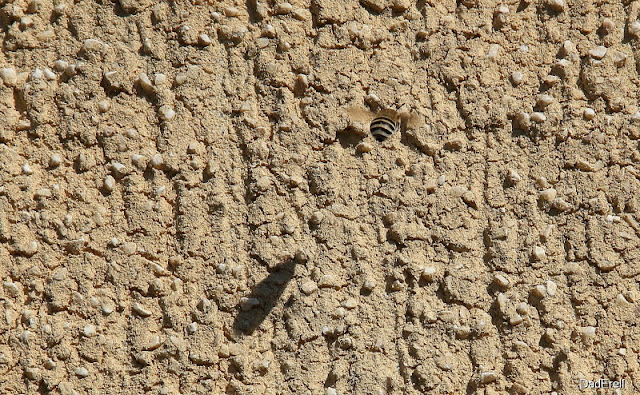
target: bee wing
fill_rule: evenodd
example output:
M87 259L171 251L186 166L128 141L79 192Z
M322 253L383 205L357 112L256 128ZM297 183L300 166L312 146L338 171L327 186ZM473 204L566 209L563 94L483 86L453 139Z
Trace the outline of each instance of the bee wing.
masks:
M373 119L374 115L372 112L362 107L351 106L347 108L347 113L349 117L352 122L359 122L366 123Z
M423 126L425 122L423 118L418 114L414 112L409 112L411 113L406 113L401 116L403 122L406 126L407 129L414 129Z

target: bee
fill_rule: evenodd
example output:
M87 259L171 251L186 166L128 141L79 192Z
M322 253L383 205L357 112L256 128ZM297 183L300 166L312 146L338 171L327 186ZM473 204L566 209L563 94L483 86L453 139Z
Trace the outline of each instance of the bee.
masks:
M371 134L378 142L382 142L386 140L393 134L403 129L417 127L420 123L420 118L416 114L408 112L400 112L401 106L398 110L388 109L384 109L374 112L362 107L348 107L347 112L352 121L361 122L365 123L369 122L369 129Z

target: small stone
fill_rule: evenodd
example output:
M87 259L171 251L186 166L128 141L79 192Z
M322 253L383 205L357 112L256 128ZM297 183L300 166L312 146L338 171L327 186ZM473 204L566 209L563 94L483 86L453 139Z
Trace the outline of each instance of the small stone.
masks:
M198 325L196 322L191 322L191 323L187 325L187 332L191 334L195 333L197 331Z
M132 162L136 167L141 168L145 168L146 166L146 159L144 156L137 154L132 154L131 159Z
M160 118L164 121L169 121L175 118L176 114L174 110L170 106L166 105L164 105L160 107L158 111L159 111Z
M110 108L111 107L111 103L107 100L103 100L98 103L98 107L99 111L103 113L107 112Z
M521 324L524 320L522 316L518 314L514 314L514 315L510 317L509 321L510 325L515 326Z
M640 21L637 21L637 20L629 24L628 29L629 34L637 38L638 37L640 37Z
M309 295L315 292L318 288L317 284L315 282L311 281L307 281L302 284L301 288L304 294Z
M153 336L149 339L147 344L144 348L145 350L150 351L154 350L158 348L162 345L162 341L160 337L161 336L156 335L154 336Z
M155 73L154 76L154 84L157 86L163 85L167 82L167 78L165 74L161 73Z
M511 80L514 85L518 85L522 83L524 78L524 76L522 72L518 71L514 71L511 75Z
M234 7L226 7L224 10L224 14L229 17L235 17L240 15L240 11L238 8Z
M562 12L564 9L565 5L563 0L547 0L547 4L550 9L556 12Z
M108 175L104 178L103 185L104 190L108 192L112 192L115 187L116 183L114 176Z
M563 199L559 198L555 198L551 204L551 207L561 212L569 210L571 206L568 202Z
M311 19L311 12L307 9L303 8L299 8L294 10L292 14L293 18L294 18L301 21L305 21Z
M34 196L36 199L47 198L51 197L52 196L52 192L51 189L47 188L42 188L37 191Z
M507 181L512 185L514 185L520 182L522 178L521 177L514 169L509 169L507 175Z
M519 314L524 315L528 315L529 311L529 305L525 302L521 302L517 307L516 305L516 310Z
M52 359L48 359L44 362L43 366L48 370L52 370L55 369L56 365L56 364Z
M537 105L543 108L546 107L552 103L553 103L554 99L553 96L547 94L543 94L542 96L541 94L537 101Z
M489 383L494 382L498 379L498 375L494 372L488 371L490 372L482 372L479 377L479 381L484 384L488 384Z
M591 108L585 108L583 112L583 117L587 120L592 120L595 116L595 110Z
M49 161L49 167L51 168L55 168L61 165L62 163L62 158L57 154L52 154Z
M151 311L146 309L139 304L140 303L135 303L132 307L133 311L139 315L143 317L147 317L151 316L152 312Z
M421 274L421 278L425 279L425 280L429 281L433 280L433 278L437 271L436 267L432 266L427 266L422 270Z
M592 338L595 337L596 332L596 328L592 326L588 326L586 327L580 328L580 333L582 337L582 339L586 341L587 340Z
M626 64L626 60L628 56L624 53L619 51L615 51L614 54L614 63L617 67L621 67L625 65Z
M375 281L371 279L366 279L363 285L363 287L364 289L370 292L375 288L376 284L376 282Z
M335 277L335 276L328 274L322 276L318 282L318 286L321 288L335 287L337 285L337 281Z
M546 115L544 113L540 112L533 112L530 116L530 120L536 123L542 123L546 121L547 119Z
M610 33L614 31L615 27L615 23L609 18L604 18L601 25L601 29L606 33Z
M88 324L90 325L87 325L83 328L82 333L85 337L91 337L95 335L96 333L96 327L92 324Z
M557 285L554 281L550 280L549 279L546 283L546 293L550 296L555 296L557 291Z
M188 75L185 73L178 73L175 78L175 82L177 86L183 85L188 79Z
M23 255L30 257L36 254L39 248L39 245L37 241L33 240L31 241L25 245L18 248L18 252L19 252Z
M141 88L147 93L154 93L155 89L151 81L146 73L141 73L138 77L138 82Z
M353 309L357 307L358 303L358 301L354 298L349 298L344 301L343 300L342 306L347 309Z
M87 369L83 367L80 367L75 370L75 374L79 377L82 378L86 378L89 374L89 373Z
M33 173L33 171L29 165L30 164L25 163L22 168L22 170L23 174L28 175L34 174Z
M0 77L6 85L11 86L15 85L17 81L17 73L15 69L13 68L4 68L0 69Z
M356 147L356 152L361 153L367 153L372 151L373 150L373 146L370 144L366 142L360 142Z
M113 162L111 165L111 170L113 174L116 178L121 178L127 174L126 167L122 164L118 162Z
M549 202L553 201L556 198L557 194L557 190L553 188L549 188L542 191L538 194L539 198L544 201Z
M505 288L509 286L510 284L509 280L504 276L501 274L497 274L494 276L494 280L493 280L495 284L503 288Z
M274 27L270 24L267 24L263 29L261 33L263 37L274 38L278 35L277 34Z
M547 296L546 287L543 285L538 285L534 287L531 292L532 294L538 297L543 298Z
M589 50L590 57L591 56L596 59L599 60L604 58L607 52L607 48L603 46L597 46Z
M532 257L533 257L535 261L541 261L545 259L546 257L546 253L544 248L539 246L535 246L533 250Z
M155 154L151 159L150 163L153 168L158 169L162 169L162 168L164 165L164 161L162 155L158 153L159 154Z
M206 46L211 45L212 41L210 37L207 34L203 33L199 35L198 40L200 44L201 45Z
M293 7L290 3L286 2L276 5L275 10L275 14L278 15L283 15L291 13L293 9Z
M496 44L491 44L487 53L487 57L489 60L496 61L498 57L500 49L500 45Z

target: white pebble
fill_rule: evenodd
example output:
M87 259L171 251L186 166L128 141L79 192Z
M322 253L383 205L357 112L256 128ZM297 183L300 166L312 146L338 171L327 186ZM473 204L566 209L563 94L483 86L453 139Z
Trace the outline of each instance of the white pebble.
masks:
M553 96L546 94L542 94L538 99L537 104L542 107L546 107L552 103L553 103L554 99Z
M588 326L586 327L580 328L580 330L583 340L586 340L594 337L596 333L596 328L592 326Z
M500 45L496 44L491 44L487 53L487 58L493 61L497 60L498 54L499 56Z
M102 305L101 309L104 315L110 315L114 310L114 308L110 305Z
M238 8L234 7L226 7L224 10L225 15L229 17L235 17L241 14Z
M591 108L585 108L583 114L584 118L587 120L592 120L595 116L595 110Z
M103 183L103 188L108 192L112 192L115 187L115 182L116 184L114 177L110 175L107 175L104 180Z
M490 372L483 372L481 373L479 378L481 383L486 384L496 381L498 379L498 375L494 372L488 371Z
M290 3L286 2L280 4L275 7L275 13L279 15L283 15L291 13L293 9L293 7Z
M55 362L51 359L47 359L44 363L43 365L47 370L51 370L55 368L56 366Z
M106 112L110 109L111 105L109 101L107 100L103 100L98 103L98 108L101 113L105 113Z
M501 274L496 274L494 277L494 283L499 286L503 288L505 288L509 286L510 285L509 281L506 277Z
M139 167L143 167L146 165L145 160L146 159L144 156L137 154L132 154L131 159L132 163L136 166Z
M527 45L525 44L521 44L519 48L519 51L523 53L528 53L529 51L529 49Z
M203 33L198 37L200 45L206 46L210 45L212 42L211 38L207 35L207 34Z
M146 73L141 73L138 77L138 82L140 86L145 92L149 93L153 93L155 89L151 81Z
M540 246L535 246L537 247L534 247L532 255L535 261L540 261L546 258L546 252L544 248Z
M122 164L118 162L113 162L111 165L111 170L114 176L118 178L122 178L126 173L126 167Z
M95 335L96 333L96 327L92 324L88 324L90 325L87 325L83 328L82 333L85 337L91 337Z
M560 12L564 10L564 1L562 0L547 0L547 3L548 5L553 11Z
M604 18L603 22L602 20L601 28L604 32L609 33L611 33L615 28L615 23L609 18Z
M17 81L17 73L15 69L13 68L4 68L0 69L0 76L5 84L10 86L14 85Z
M633 22L628 26L628 33L635 37L640 37L640 21L637 21L637 20Z
M140 303L135 303L132 307L133 311L135 312L139 315L143 317L147 317L151 315L153 313L147 309L146 309L139 304Z
M363 288L368 291L372 291L375 287L376 286L376 282L375 281L371 279L366 279L363 285Z
M164 163L164 161L162 155L158 153L159 154L155 154L151 159L151 166L156 169L160 169L163 167Z
M189 76L185 73L180 73L176 75L175 80L176 85L179 86L183 84L187 81L188 77Z
M88 370L87 369L83 367L80 367L75 370L75 373L78 377L83 378L87 377L89 374Z
M557 285L554 281L550 280L549 279L546 283L546 291L549 296L555 296L557 291Z
M57 154L52 154L49 161L49 165L52 169L53 168L60 166L62 162L62 158Z
M349 298L344 301L343 300L342 306L347 309L353 309L357 307L358 303L356 299L354 298Z
M519 71L513 71L511 75L511 79L513 83L513 84L518 85L523 82L524 77L523 73Z
M46 80L52 81L56 79L57 78L55 73L48 68L45 68L43 71L44 76Z
M589 54L594 58L599 60L603 58L606 54L607 52L607 48L603 46L597 46L589 50Z
M522 178L521 177L517 171L513 169L509 169L508 172L507 176L507 180L512 184L514 185L521 181Z
M547 296L546 289L547 288L543 285L538 285L532 289L532 294L542 298L546 296Z
M191 334L195 333L197 331L198 325L196 322L191 322L191 323L187 325L187 332Z
M304 294L309 295L315 292L318 288L317 284L315 282L311 281L307 281L302 284L301 288Z
M539 198L544 201L549 202L553 201L556 198L557 194L557 190L553 188L547 188L549 189L544 190L539 193Z
M545 122L547 118L546 115L540 112L533 112L530 116L530 120L534 122L539 123Z
M32 72L32 73L30 76L30 81L32 80L36 80L44 78L43 77L43 72L41 69L37 68Z
M427 266L422 270L421 277L425 279L426 280L432 280L437 271L436 267L432 266Z
M69 64L66 61L62 60L57 60L54 64L54 68L56 71L63 72L66 70Z
M160 118L165 121L169 121L173 119L176 115L175 111L171 107L167 105L162 105L159 109Z
M31 168L28 163L25 163L22 168L22 172L27 175L29 175L33 174L33 170Z

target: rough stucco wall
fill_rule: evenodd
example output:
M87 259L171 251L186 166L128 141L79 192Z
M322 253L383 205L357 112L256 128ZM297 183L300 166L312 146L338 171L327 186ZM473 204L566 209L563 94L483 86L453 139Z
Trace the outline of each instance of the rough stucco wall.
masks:
M638 112L638 7L636 2L554 1L549 2L324 0L282 2L44 1L0 1L0 260L0 393L310 393L368 394L389 393L578 393L578 379L627 379L627 394L639 380L637 315L640 266L638 213L640 116ZM378 144L368 133L367 125L350 120L345 109L377 99L382 107L404 107L425 121Z

